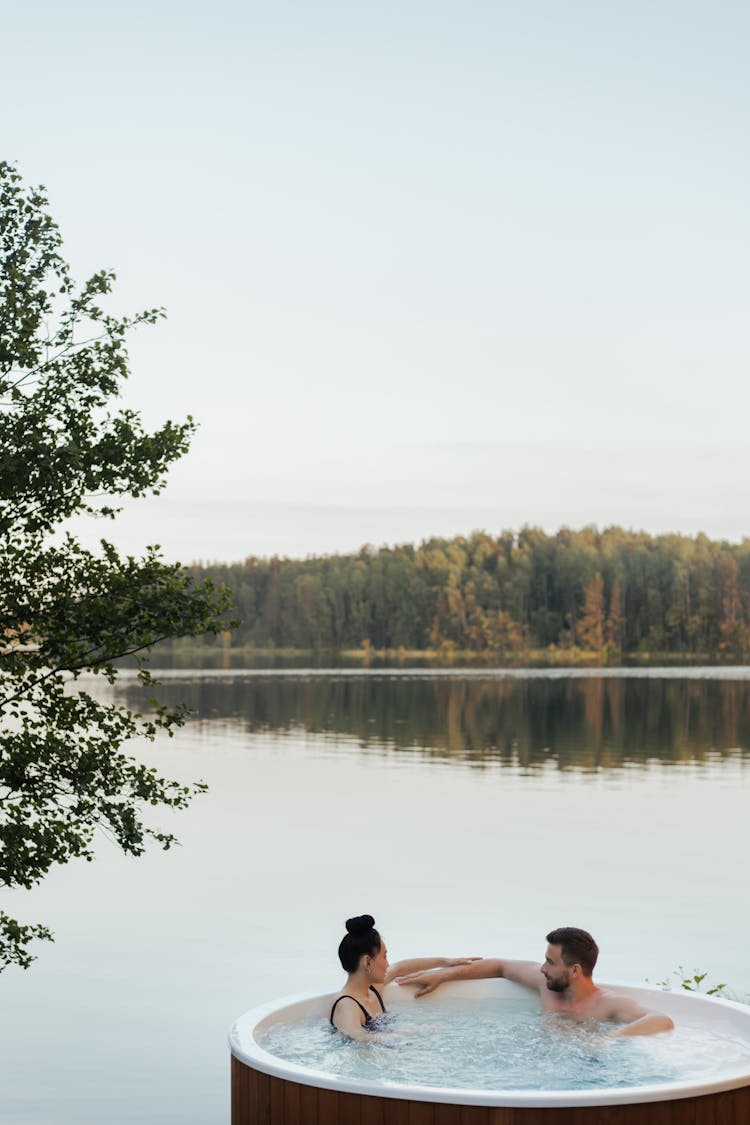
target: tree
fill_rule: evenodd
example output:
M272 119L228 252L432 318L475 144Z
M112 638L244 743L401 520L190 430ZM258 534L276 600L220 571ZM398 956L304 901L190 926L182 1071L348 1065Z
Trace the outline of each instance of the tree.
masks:
M722 614L719 626L720 641L719 646L720 650L735 654L743 653L747 649L748 633L742 609L739 584L739 567L736 559L731 556L725 556L719 563L719 573L722 596L721 600Z
M584 607L578 630L578 638L581 646L594 652L601 653L604 646L604 630L605 626L604 609L604 585L602 575L598 572L586 588L584 596Z
M162 638L217 632L226 627L227 596L209 581L196 585L181 566L165 563L154 546L139 560L122 556L104 539L97 554L86 550L63 527L78 512L114 518L113 498L160 492L167 467L186 451L194 427L192 419L147 433L134 411L114 408L128 371L126 336L137 324L152 324L163 314L155 308L132 318L109 316L101 305L115 277L104 270L77 287L62 256L60 232L48 212L44 189L26 189L14 167L0 162L0 719L0 888L32 888L55 865L79 856L91 860L96 830L104 830L126 853L141 855L149 838L169 849L175 838L145 822L148 806L184 807L204 785L185 786L161 777L125 752L128 740L172 731L185 720L184 709L160 707L155 699L145 717L93 698L79 678L85 671L115 682L117 659L135 653L143 687L154 682L146 666L149 648ZM31 939L51 937L44 925L24 925L0 910L0 970L12 963L28 968Z
M612 586L609 612L606 620L605 631L606 642L605 646L610 660L618 658L621 654L623 646L622 638L624 617L623 613L621 588L619 580L615 579Z

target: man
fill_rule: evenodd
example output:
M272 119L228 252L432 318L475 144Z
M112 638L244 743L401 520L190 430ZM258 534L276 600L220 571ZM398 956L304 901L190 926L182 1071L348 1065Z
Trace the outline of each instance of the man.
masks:
M548 943L544 962L540 967L535 962L485 959L458 966L408 974L398 978L398 984L416 986L415 998L424 996L446 981L502 977L540 992L543 1009L576 1020L614 1021L625 1025L609 1033L613 1037L645 1035L673 1029L673 1021L664 1013L644 1008L633 999L596 987L592 975L598 956L598 947L589 932L573 927L561 927L550 932L546 939Z

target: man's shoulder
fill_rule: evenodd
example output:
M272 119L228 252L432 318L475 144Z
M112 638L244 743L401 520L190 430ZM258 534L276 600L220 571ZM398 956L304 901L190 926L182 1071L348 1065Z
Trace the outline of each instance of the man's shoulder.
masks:
M601 988L597 986L597 996L595 1002L597 1014L600 1018L627 1020L635 1018L637 1013L643 1011L635 999L624 994L606 987Z

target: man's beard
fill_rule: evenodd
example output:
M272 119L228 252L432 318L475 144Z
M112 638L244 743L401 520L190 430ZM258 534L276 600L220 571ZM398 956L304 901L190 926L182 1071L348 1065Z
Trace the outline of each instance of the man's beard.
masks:
M565 992L569 987L569 979L567 975L562 979L554 980L554 981L547 977L547 988L552 991L559 992Z

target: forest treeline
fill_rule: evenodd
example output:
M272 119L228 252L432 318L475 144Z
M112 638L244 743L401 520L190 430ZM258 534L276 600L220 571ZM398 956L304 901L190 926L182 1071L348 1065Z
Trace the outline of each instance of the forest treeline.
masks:
M685 657L741 657L750 651L750 539L739 544L674 534L655 536L616 528L571 530L563 528L554 535L529 527L495 536L478 532L467 537L431 538L417 546L363 547L358 553L293 559L249 557L243 563L191 567L197 577L209 577L230 587L241 623L231 637L232 646L342 651L354 649L463 651L511 656L537 650L593 654L610 663L630 654L672 654Z

